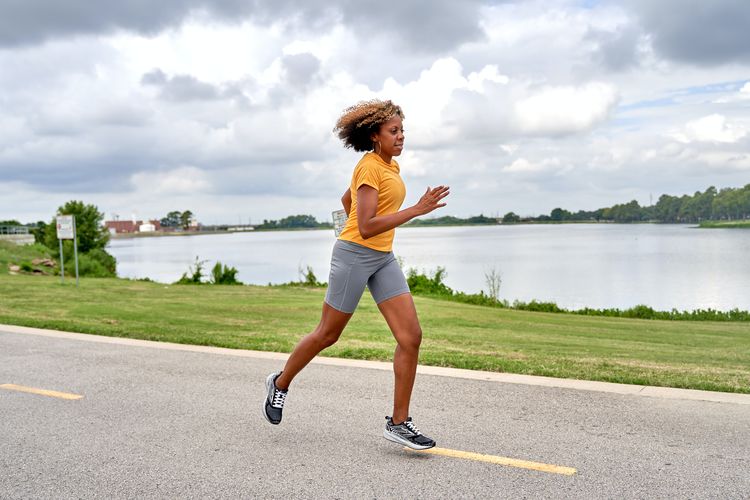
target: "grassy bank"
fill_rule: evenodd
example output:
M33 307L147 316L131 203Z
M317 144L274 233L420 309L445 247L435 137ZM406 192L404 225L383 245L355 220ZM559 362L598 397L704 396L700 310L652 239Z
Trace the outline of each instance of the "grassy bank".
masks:
M704 221L699 224L699 228L737 228L750 229L750 220L740 221L737 220L733 221Z
M594 380L723 391L750 393L750 327L745 323L680 322L580 316L499 309L421 297L415 299L425 333L420 360L422 364ZM11 324L144 339L248 349L289 352L298 340L316 324L325 292L322 288L238 286L182 286L116 279L82 279L79 289L52 276L9 276L3 269L0 273L0 323ZM324 355L363 359L390 360L395 344L372 299L367 293L340 342L326 351Z
M33 264L33 260L51 258L51 251L46 247L40 244L24 245L20 245L7 241L0 241L0 276L9 272L10 266L15 265L22 267L22 272L26 273L35 272L48 275L56 274L59 262L55 261L57 265L54 269L46 266ZM74 263L69 263L70 267L66 269L74 266ZM0 297L0 304L3 298Z

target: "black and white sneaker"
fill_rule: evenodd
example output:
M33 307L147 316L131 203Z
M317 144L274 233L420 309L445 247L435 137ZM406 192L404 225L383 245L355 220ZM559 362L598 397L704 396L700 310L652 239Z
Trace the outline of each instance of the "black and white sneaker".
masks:
M391 417L387 416L385 429L383 433L384 438L388 440L408 447L417 450L422 450L431 448L435 446L435 441L421 433L414 424L411 417L408 417L406 421L395 426Z
M283 391L275 386L275 381L282 372L274 372L267 377L266 382L267 396L264 401L263 415L269 423L276 425L280 423L282 419L282 411L288 391Z

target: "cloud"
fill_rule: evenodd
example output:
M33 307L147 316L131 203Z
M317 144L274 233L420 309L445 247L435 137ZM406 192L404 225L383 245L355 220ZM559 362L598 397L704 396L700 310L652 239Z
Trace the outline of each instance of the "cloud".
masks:
M713 102L719 104L730 103L734 103L743 101L750 100L750 82L746 82L739 90L730 94L720 97Z
M53 38L80 35L92 35L110 33L119 30L126 30L149 35L153 35L166 28L175 26L182 22L192 9L199 7L203 3L189 0L177 0L169 2L159 2L152 4L140 2L123 2L115 4L108 4L83 0L71 0L64 2L59 2L40 0L27 0L23 1L4 2L0 12L0 45L13 46L35 44Z
M173 77L168 77L161 69L156 69L143 75L141 79L141 84L159 87L161 97L167 100L174 101L213 100L220 98L220 93L215 86L205 82L200 81L192 75L177 75Z
M185 166L165 171L145 171L132 174L130 179L133 189L143 194L166 196L171 195L197 195L204 194L211 190L211 184L207 175L203 170L190 166Z
M618 99L616 89L611 85L599 82L592 82L580 87L565 86L561 87L546 87L521 100L515 104L515 112L520 130L528 134L546 134L559 135L570 134L589 130L606 119L617 103Z
M397 9L389 13L387 22L378 23L374 30L373 19L377 16L372 7L353 1L334 2L319 0L260 0L249 2L239 2L235 0L173 0L166 2L119 2L115 4L77 0L61 2L46 0L5 1L0 9L0 46L10 47L37 44L54 38L78 36L105 35L124 31L147 36L153 36L171 28L180 27L185 21L199 19L230 24L247 21L263 25L276 24L296 32L319 34L341 23L353 26L355 35L364 40L377 39L394 47L405 47L422 52L434 53L454 48L464 43L481 40L484 35L480 25L482 1L470 0L459 2L440 0L426 4L419 0L402 0Z
M429 53L441 52L458 46L464 43L480 41L484 38L484 33L480 26L481 8L484 2L473 0L458 2L447 0L432 1L428 4L419 0L402 0L387 22L380 24L384 33L404 41L406 46L413 50ZM369 33L372 29L373 13L358 2L349 2L344 9L344 21L351 21L354 26L363 33Z
M681 62L706 66L713 66L730 63L750 63L750 4L745 0L658 0L640 0L633 3L635 10L651 39L656 52L665 58Z
M309 53L298 53L300 54L287 55L283 57L282 62L284 72L287 82L294 87L299 88L303 88L311 84L320 69L320 59Z
M474 0L460 2L407 0L387 12L354 1L176 0L166 3L127 2L115 5L73 0L62 2L34 0L2 4L0 16L0 174L14 193L0 195L0 212L31 220L74 198L99 204L102 210L160 215L173 208L190 209L206 217L278 218L303 210L326 218L347 185L359 155L343 148L331 131L340 111L361 99L392 98L406 111L406 150L400 161L411 204L427 185L451 184L448 215L501 212L543 213L555 207L594 208L635 198L646 203L649 195L746 184L750 130L748 70L750 63L740 55L721 65L677 59L665 47L661 20L645 22L647 10L661 7L630 3L553 1L498 2ZM708 43L695 18L689 44ZM373 17L386 14L390 22L375 27ZM682 20L693 5L672 10ZM35 200L29 204L17 192Z
M689 122L685 125L683 130L670 134L673 138L682 143L701 142L726 143L730 144L737 142L748 134L748 128L741 124L727 121L726 117L720 114L712 114Z
M712 151L708 152L702 152L697 155L697 160L710 167L715 171L742 172L750 171L750 154L743 152Z
M476 71L467 73L456 58L439 58L429 68L422 71L417 79L403 84L392 78L387 79L378 97L390 98L405 105L407 135L410 147L425 148L432 148L444 146L465 135L464 128L473 126L473 112L478 109L474 104L464 105L469 98L486 99L498 88L505 87L509 80L507 76L500 73L496 65L487 65Z
M591 29L585 38L595 43L595 60L600 63L606 68L613 71L621 71L632 68L640 63L639 56L639 45L642 35L641 31L637 26L631 25L619 27L613 31L609 31L597 29Z
M517 158L507 166L503 168L503 171L514 174L536 174L554 171L559 169L561 165L559 158L546 158L540 161L530 161L525 158Z

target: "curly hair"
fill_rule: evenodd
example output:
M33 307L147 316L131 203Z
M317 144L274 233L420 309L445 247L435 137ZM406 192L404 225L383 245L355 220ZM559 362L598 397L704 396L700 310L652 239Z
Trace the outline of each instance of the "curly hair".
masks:
M351 148L359 152L371 151L374 147L370 136L379 130L381 125L397 115L403 119L405 117L401 107L395 104L390 100L383 101L379 100L371 100L361 102L346 109L338 120L333 130L343 142L346 148Z

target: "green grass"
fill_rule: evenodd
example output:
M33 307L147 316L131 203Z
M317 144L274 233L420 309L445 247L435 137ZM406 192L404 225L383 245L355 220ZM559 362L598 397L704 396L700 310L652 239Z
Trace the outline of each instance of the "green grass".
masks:
M499 309L421 297L415 299L424 332L420 364L570 378L720 391L750 393L750 327L746 323L680 322L580 316ZM117 279L82 279L77 289L72 281L61 284L57 276L10 276L0 269L0 323L153 340L289 353L299 339L317 324L325 292L322 288L200 285L172 285ZM390 360L396 343L367 292L340 341L323 355L361 359Z

